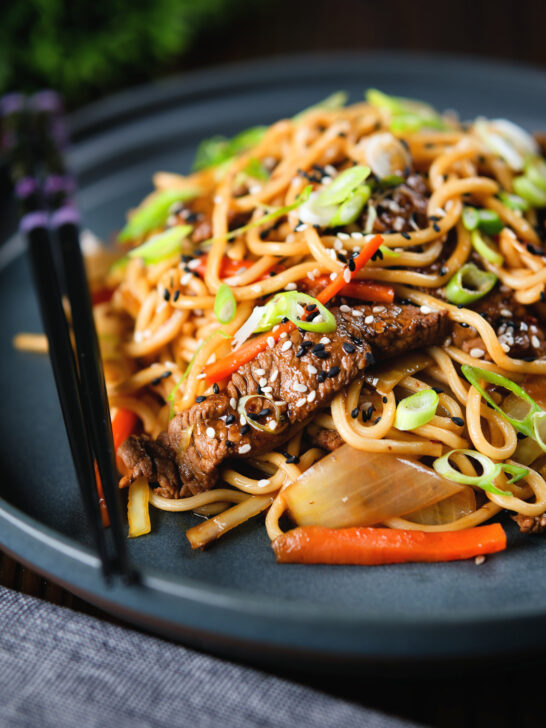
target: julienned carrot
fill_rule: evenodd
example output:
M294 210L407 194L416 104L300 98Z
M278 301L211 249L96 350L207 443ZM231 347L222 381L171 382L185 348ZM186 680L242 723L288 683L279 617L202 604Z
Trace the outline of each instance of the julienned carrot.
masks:
M112 422L112 426L114 450L116 453L119 446L134 432L138 419L135 413L129 410L119 409L116 414ZM96 483L99 500L99 504L103 526L105 527L109 526L109 518L98 467L95 460L94 465ZM118 470L122 464L117 458Z
M340 295L345 296L359 300L380 303L391 303L394 299L394 290L393 286L380 282L368 280L352 280L341 289ZM326 285L329 280L329 276L321 276L316 278L313 285Z
M267 349L272 341L277 342L283 332L287 333L297 327L291 322L277 326L276 331L269 331L248 341L236 351L216 362L210 364L203 369L207 384L218 382L229 376L241 366L254 358L259 353ZM383 242L381 235L376 235L364 245L358 256L352 259L350 265L345 266L336 277L316 297L321 303L325 304L338 294L365 265L371 258Z
M296 528L276 538L272 544L278 562L283 563L376 565L409 562L436 562L458 560L497 552L506 549L506 535L499 523L451 532L431 532L363 527L336 529L314 526Z
M237 275L253 266L257 261L245 260L235 260L228 257L224 256L221 261L219 273L219 278L229 278ZM200 259L200 264L195 270L202 278L205 275L208 256L203 254ZM260 280L268 278L271 268L260 275L258 280ZM280 270L280 266L275 266L276 271Z

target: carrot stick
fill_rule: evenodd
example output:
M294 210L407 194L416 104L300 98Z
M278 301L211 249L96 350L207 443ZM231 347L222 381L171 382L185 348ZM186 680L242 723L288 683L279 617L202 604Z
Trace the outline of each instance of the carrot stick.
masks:
M344 286L340 292L340 295L364 301L383 303L391 303L394 299L394 287L387 284L370 280L353 280ZM328 276L321 276L315 279L313 285L327 285L329 278Z
M271 340L278 341L282 334L292 331L296 326L291 322L277 326L276 331L269 331L248 341L236 351L216 362L211 363L204 368L206 383L212 384L228 377L241 366L254 358L259 353L267 349ZM381 245L383 240L379 234L366 243L357 257L351 259L351 265L345 266L335 278L317 295L317 300L325 304L341 291L370 259Z
M437 562L464 559L500 551L506 549L506 535L499 523L485 526L450 532L431 532L363 527L336 529L314 526L296 528L276 538L272 544L278 563L307 563L375 565L410 562Z

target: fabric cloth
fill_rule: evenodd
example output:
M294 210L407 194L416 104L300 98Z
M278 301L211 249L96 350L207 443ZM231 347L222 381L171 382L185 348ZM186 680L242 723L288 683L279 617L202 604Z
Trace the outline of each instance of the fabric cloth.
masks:
M252 726L283 728L409 728L413 724L375 712L250 668L227 662L0 587L0 726L23 728L97 727L136 728L141 726L173 728L180 726L191 728L243 728Z

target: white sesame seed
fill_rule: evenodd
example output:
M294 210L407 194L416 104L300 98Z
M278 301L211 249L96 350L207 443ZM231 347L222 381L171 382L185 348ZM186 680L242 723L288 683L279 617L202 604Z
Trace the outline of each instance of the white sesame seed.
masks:
M244 426L247 422L246 418L242 413L240 416L240 424Z
M355 232L351 233L351 238L354 239L362 239L363 237L363 233L359 232Z
M474 348L470 350L470 356L471 356L475 358L479 358L483 357L485 353L482 349L478 348Z
M352 312L351 311L353 317L363 317L364 315L365 314L361 311L357 309L353 309Z
M187 265L190 270L195 270L200 267L201 263L201 258L194 258L193 260L189 261Z
M341 251L343 248L343 244L340 239L336 239L334 243L334 249L338 251Z
M292 290L296 290L297 288L297 286L295 282L290 282L285 286L285 290L289 291Z
M535 335L534 334L531 338L531 343L534 348L539 348L540 346L540 342L539 338Z
M306 404L307 401L305 397L301 397L303 398L298 399L296 403L296 407L301 407Z
M257 486L261 488L263 487L267 487L270 483L270 480L268 479L261 479L257 481Z
M332 177L326 175L324 176L323 176L321 180L322 184L328 184L332 182Z
M201 380L205 378L205 373L203 373L199 374L196 378L197 380Z
M475 557L474 562L476 565L480 565L484 563L486 559L484 555L479 555Z
M269 348L273 348L275 344L275 340L273 336L269 336L266 340Z
M230 401L230 405L232 409L236 409L237 407L237 401L235 398L231 398Z
M422 305L420 308L421 313L426 314L432 313L433 309L426 305Z
M277 422L274 420L272 420L266 425L268 429L272 430L272 431L276 429L277 427ZM269 389L271 389L270 387Z
M337 260L337 256L336 251L332 248L327 250L327 254L333 259L331 260Z
M323 344L327 344L331 343L331 339L325 336L323 336L320 340L319 344L320 343Z
M272 391L272 387L270 386L266 386L262 387L262 392L267 393L271 393Z
M374 317L373 315L369 315L365 317L364 322L365 324L369 324L373 323L374 319Z
M289 339L288 341L284 342L281 348L282 351L286 351L290 349L292 345L292 343Z
M281 333L279 338L286 338L288 334L286 333L288 332L283 332Z
M253 372L258 376L264 376L266 372L265 371L263 368L258 368Z
M277 370L276 368L271 375L270 378L270 382L275 382L278 376L279 372L278 368Z
M325 173L326 172L329 176L334 177L337 175L337 171L335 167L332 165L328 164L324 166Z
M351 280L351 271L348 269L350 268L345 268L343 273L343 277L346 282L349 283Z
M538 331L537 327L533 324L531 324L529 328L529 329L533 335L534 334L538 333Z
M350 235L346 233L343 232L339 232L338 234L338 238L341 240L346 240L350 239Z
M317 373L317 371L318 371L316 367L312 365L308 365L307 370L308 368L308 373L312 375Z
M239 446L238 453L241 454L245 454L251 451L251 445L247 443L240 447Z
M293 384L293 390L297 392L301 392L302 393L307 391L307 386L298 382L297 382Z
M260 387L262 387L266 386L268 381L266 377L262 377L261 379L260 377L259 383Z
M342 304L340 307L340 311L347 313L351 311L351 308L347 305L346 304Z
M316 391L312 391L308 394L307 398L307 402L311 403L312 402L315 400L316 396Z
M214 428L210 427L207 427L206 431L206 435L211 439L215 437L215 432Z
M528 329L528 324L525 322L521 322L520 325L520 329L523 331L527 331Z
M505 317L509 317L511 318L513 314L512 313L509 309L504 308L500 310L501 315Z
M332 280L336 279L338 274L336 272L332 272L330 275L330 280Z
M278 330L279 326L279 324L277 324L273 327L272 331L275 332Z
M193 277L191 273L187 272L181 277L180 282L182 286L185 286L189 284Z
M374 306L371 310L375 313L380 313L385 311L387 309L383 306Z

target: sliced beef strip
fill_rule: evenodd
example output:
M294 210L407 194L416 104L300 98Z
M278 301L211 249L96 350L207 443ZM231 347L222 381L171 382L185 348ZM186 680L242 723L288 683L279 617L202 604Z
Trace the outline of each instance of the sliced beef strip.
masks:
M518 514L512 517L518 525L522 533L531 534L539 534L546 531L546 513L539 516L527 516L522 514Z
M295 330L236 371L223 392L209 396L172 420L169 426L168 435L171 451L175 453L179 479L185 485L180 491L181 495L199 492L215 486L218 476L218 466L229 456L247 456L276 447L291 435L290 427L308 419L317 408L328 403L333 396L373 363L413 350L441 342L449 332L450 322L445 312L422 313L416 306L391 304L387 306L360 305L350 308L345 306L331 309L337 321L337 331L326 335ZM261 394L277 402L282 420L279 427L287 427L281 432L263 432L241 422L236 407L241 396ZM130 471L126 483L143 472L143 467L132 455L124 460ZM259 408L267 408L267 400L255 397L251 403L259 403ZM189 444L187 434L188 428L192 428Z
M486 319L494 329L498 336L500 342L508 348L507 354L514 358L541 358L546 356L546 339L544 327L535 316L531 313L529 308L516 301L511 290L502 286L496 288L488 295L476 303L472 308ZM476 348L486 351L485 347L481 338L473 327L464 327L456 323L453 327L452 339L455 345L467 353Z
M408 175L404 183L387 192L382 191L373 195L371 201L376 207L377 213L373 231L380 233L393 230L400 232L412 232L417 228L425 228L428 223L427 213L428 193L426 184L422 175L415 173Z
M344 441L343 439L336 430L331 430L322 428L315 433L310 437L312 443L322 449L331 452L343 445Z

